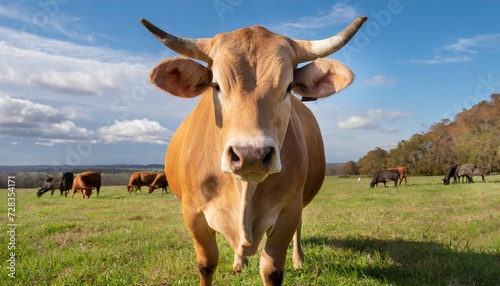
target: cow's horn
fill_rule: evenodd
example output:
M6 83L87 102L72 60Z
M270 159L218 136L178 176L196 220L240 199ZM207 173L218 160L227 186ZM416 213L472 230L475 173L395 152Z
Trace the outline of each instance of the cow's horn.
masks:
M296 45L295 49L297 53L298 62L302 62L311 61L332 54L346 45L367 19L366 15L357 19L348 26L342 31L336 35L332 37L326 39L314 41L299 40L295 40Z
M211 63L212 61L208 55L212 39L208 38L198 39L193 39L177 37L172 35L165 32L148 21L144 19L141 19L140 22L159 40L165 45L169 48L178 53L185 56L203 61L207 63Z

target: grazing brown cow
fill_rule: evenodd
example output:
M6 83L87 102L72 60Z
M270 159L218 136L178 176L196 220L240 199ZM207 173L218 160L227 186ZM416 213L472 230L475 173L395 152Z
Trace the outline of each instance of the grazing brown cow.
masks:
M148 192L148 193L152 193L156 188L162 188L162 195L164 190L166 194L167 192L168 182L166 177L165 172L159 172L153 182L149 185Z
M398 171L400 175L399 180L400 178L399 184L401 187L401 184L404 178L405 184L406 186L407 182L407 167L405 166L397 166L399 167L391 168L387 168L387 170L396 170Z
M97 195L98 197L101 185L101 174L97 172L93 171L87 171L76 176L73 182L73 190L72 199L77 192L81 192L83 198L90 198L92 192L92 188L96 188Z
M320 98L329 96L348 86L353 81L353 74L347 67L336 61L322 58L334 53L346 44L361 26L367 17L360 17L337 35L324 40L314 41L293 40L258 26L221 34L212 38L196 39L178 38L163 31L145 20L140 20L160 41L173 50L189 58L167 59L154 68L151 74L152 83L167 92L179 97L192 98L202 94L197 106L176 131L169 144L165 161L167 177L172 191L181 202L184 220L194 240L201 285L210 285L219 259L216 232L221 233L235 251L234 270L241 271L247 256L255 255L265 233L267 237L260 259L260 274L265 285L282 285L285 261L289 244L294 240L293 259L294 267L300 267L303 261L300 237L302 210L319 191L325 176L325 153L320 130L313 114L292 92L307 98ZM209 64L205 67L191 59L197 59ZM299 68L298 63L311 62Z
M155 172L134 172L130 177L129 182L127 186L127 191L130 195L132 193L131 192L137 188L141 191L141 187L144 186L148 186L155 180L157 173Z

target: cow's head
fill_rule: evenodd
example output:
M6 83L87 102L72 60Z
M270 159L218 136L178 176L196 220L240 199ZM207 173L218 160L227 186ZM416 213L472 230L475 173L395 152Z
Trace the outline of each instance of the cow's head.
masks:
M82 197L85 199L89 199L92 193L92 188L83 188L81 189Z
M54 179L49 177L44 183L43 186L38 188L37 193L37 197L40 197L45 193L51 190L51 181Z
M265 179L267 175L281 171L280 149L284 140L291 112L291 103L292 91L306 98L320 98L329 96L349 85L353 79L353 74L348 68L339 62L322 58L335 52L347 43L367 18L360 17L337 35L324 40L314 41L293 40L271 32L261 27L244 28L233 32L220 34L213 38L197 39L178 38L165 32L143 19L141 21L144 26L169 48L191 59L181 58L168 59L154 68L151 74L151 82L163 90L178 97L192 98L208 90L213 95L214 116L222 141L221 168L223 172L232 174L244 181L259 182ZM298 63L313 61L303 67L297 68ZM197 59L209 64L205 67L193 60Z
M39 187L37 191L37 197L41 197L44 192L42 191L42 187Z
M149 185L148 188L148 194L150 194L156 189L154 185Z

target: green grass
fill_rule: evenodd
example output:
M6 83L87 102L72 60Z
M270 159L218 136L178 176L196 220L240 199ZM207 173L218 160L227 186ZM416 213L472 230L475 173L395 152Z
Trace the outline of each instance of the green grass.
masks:
M322 190L315 199L304 211L303 242L306 259L303 269L293 270L290 247L283 285L500 285L500 176L489 176L486 183L443 186L439 177L409 177L408 186L369 188L370 178L345 178L327 177ZM127 195L125 186L102 187L99 199L93 194L90 200L66 198L48 194L37 199L34 189L18 189L16 199L16 279L7 277L8 241L7 228L7 192L0 191L0 215L3 228L0 237L1 256L0 285L6 281L11 285L198 285L193 242L182 220L180 204L171 194L163 195L157 190L152 194ZM232 273L233 251L219 235L220 260L214 281L214 285L261 285L258 267L259 255L249 258L249 266L239 276Z

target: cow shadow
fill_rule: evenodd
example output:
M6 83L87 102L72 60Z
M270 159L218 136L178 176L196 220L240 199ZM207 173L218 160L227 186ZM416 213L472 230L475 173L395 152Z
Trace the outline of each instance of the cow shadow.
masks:
M339 239L324 237L313 237L302 240L306 255L306 262L303 266L307 269L307 248L322 247L330 247L335 252L349 252L349 257L359 257L363 261L379 261L375 263L356 262L351 258L346 261L341 261L346 255L339 255L338 261L334 267L340 272L351 272L356 273L361 277L368 277L384 284L395 285L500 285L500 254L496 251L487 253L470 250L458 251L453 249L452 241L449 246L433 242L426 242L399 240L382 240L373 238L359 237ZM331 269L332 265L324 265L324 269Z

